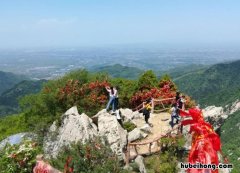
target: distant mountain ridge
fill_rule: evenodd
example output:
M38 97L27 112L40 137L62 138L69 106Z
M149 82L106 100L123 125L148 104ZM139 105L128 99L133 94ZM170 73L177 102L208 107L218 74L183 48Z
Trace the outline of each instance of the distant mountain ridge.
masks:
M120 64L114 64L116 65L99 66L92 67L90 70L94 72L105 72L109 74L110 76L115 77L130 79L135 79L139 77L144 71L136 67L132 67L124 66Z
M211 105L221 106L229 104L235 101L240 98L240 60L232 62L217 64L210 67L206 69L198 70L182 76L178 77L174 81L177 85L181 91L187 93L204 106Z

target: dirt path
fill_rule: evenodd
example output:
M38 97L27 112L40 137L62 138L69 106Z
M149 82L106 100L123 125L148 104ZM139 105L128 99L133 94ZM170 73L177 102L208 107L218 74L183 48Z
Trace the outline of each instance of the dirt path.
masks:
M171 129L171 127L169 123L171 119L171 115L169 113L165 112L157 114L151 114L151 116L149 121L152 125L153 123L153 127L151 127L151 132L153 132L149 134L148 137L140 141L147 141L153 139L161 134L162 134L167 131ZM137 119L133 121L138 125L136 126L140 128L143 127L145 124L144 117L140 118L142 119Z
M153 127L150 127L151 131L146 138L136 142L134 143L139 143L148 142L153 140L161 135L166 134L167 131L171 129L172 129L169 123L171 119L171 115L169 113L165 112L157 114L151 114L151 116L149 121L152 125L153 123ZM142 145L137 147L137 151L139 155L140 154L147 153L149 149L149 144L147 145ZM138 125L136 126L140 128L143 127L145 124L144 117L140 118L142 119L137 119L133 121ZM151 147L153 149L150 151L155 151L159 150L160 145L159 147L156 141ZM132 154L129 154L133 156L137 153L136 152L134 148L131 148L130 153Z

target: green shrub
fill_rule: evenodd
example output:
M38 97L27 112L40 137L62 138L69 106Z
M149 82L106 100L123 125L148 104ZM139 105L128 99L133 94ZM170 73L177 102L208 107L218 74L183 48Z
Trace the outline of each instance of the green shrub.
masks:
M136 128L137 126L131 122L127 122L123 123L123 126L126 131L127 129L127 132L129 132Z
M25 120L23 114L18 114L20 115L15 115L7 116L3 118L0 118L0 141L8 137L9 136L14 134L28 131L29 128L25 122Z
M178 172L177 164L179 160L183 160L184 156L185 157L183 152L181 150L185 142L184 138L182 137L178 137L176 138L163 138L162 137L161 142L163 146L160 154L158 154L145 158L145 162L147 170L150 173L174 173Z
M145 165L148 173L176 173L177 171L177 160L176 156L174 156L170 154L167 151L158 155L155 155L145 158Z
M103 145L100 140L96 139L95 140L89 141L84 144L81 143L73 144L67 147L67 146L63 147L57 158L50 161L52 165L56 168L60 170L66 170L64 171L69 172L73 171L75 173L104 173L108 172L115 173L120 173L121 169L119 161L116 155L113 153L108 145Z
M19 144L15 145L9 145L11 144L6 145L4 149L2 150L0 150L0 167L1 173L32 173L33 168L35 165L35 159L37 155L38 154L39 154L41 150L40 149L34 142L27 140Z

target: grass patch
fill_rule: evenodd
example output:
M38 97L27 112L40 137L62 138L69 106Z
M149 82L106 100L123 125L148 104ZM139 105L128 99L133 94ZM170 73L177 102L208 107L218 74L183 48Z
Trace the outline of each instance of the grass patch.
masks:
M134 124L130 122L126 122L122 124L124 125L123 126L126 131L127 129L127 132L129 132L136 128L137 126Z
M11 135L18 133L24 132L28 131L28 128L25 122L23 114L17 114L19 115L14 115L8 116L1 118L0 119L0 141Z

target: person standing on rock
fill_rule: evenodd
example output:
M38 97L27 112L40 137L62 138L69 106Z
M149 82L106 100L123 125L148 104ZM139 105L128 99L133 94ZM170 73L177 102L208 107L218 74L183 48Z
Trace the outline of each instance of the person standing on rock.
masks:
M118 88L119 90L118 86L117 86L113 88L115 100L114 98L114 111L113 109L114 113L117 109L118 110L119 101L118 96Z
M109 107L112 106L112 110L114 111L115 110L115 106L116 102L115 104L115 98L116 98L114 94L114 89L111 85L111 87L107 86L105 87L109 94L109 100L106 107L106 111L109 111Z
M118 91L119 89L117 85L115 88L114 86L114 94L115 98L114 103L114 110L115 108L114 112L116 116L117 120L122 127L123 127L122 119L121 112L119 109L119 104L118 95Z

